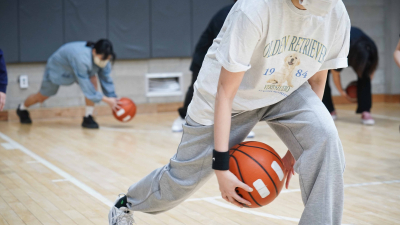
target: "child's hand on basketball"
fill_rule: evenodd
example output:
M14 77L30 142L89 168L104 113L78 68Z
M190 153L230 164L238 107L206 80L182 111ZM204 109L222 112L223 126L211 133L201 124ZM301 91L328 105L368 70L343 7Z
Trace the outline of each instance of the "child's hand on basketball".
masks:
M248 192L252 192L254 190L253 189L244 183L239 180L233 173L228 170L229 171L223 171L215 170L219 185L219 190L220 188L222 198L231 203L243 209L243 205L240 204L242 203L247 205L251 205L251 203L238 195L235 190L237 187L242 189Z
M117 98L109 97L105 97L104 95L103 100L103 101L107 103L114 112L118 111L121 107L120 108L118 100Z
M291 179L292 176L295 175L295 172L293 167L296 161L290 151L288 150L286 154L282 159L283 164L285 168L285 174L287 174L286 183L285 187L288 189L289 183Z

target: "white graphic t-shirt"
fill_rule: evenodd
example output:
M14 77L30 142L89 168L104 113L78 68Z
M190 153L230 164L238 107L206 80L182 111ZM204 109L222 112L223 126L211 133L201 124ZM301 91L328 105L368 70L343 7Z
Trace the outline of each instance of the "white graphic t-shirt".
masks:
M347 67L347 56L349 51L350 31L350 20L343 2L339 1L333 10L323 17L310 14L307 10L301 10L295 7L290 0L240 0L232 8L219 34L208 51L195 84L193 100L189 106L188 113L193 120L204 125L212 125L214 118L214 106L221 66L231 72L237 72L246 71L232 105L232 113L238 113L264 107L279 102L292 93L318 71L339 68Z

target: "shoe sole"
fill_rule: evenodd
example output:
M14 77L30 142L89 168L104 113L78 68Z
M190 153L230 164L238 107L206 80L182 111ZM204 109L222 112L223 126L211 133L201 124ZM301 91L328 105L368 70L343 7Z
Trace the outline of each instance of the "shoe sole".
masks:
M115 200L113 205L110 210L108 215L109 225L113 225L112 222L111 220L110 222L110 218L112 218L113 214L115 210L114 211L115 205L118 201L120 199L118 196L116 200Z
M183 128L177 129L172 128L172 130L171 128L172 132L183 132Z
M370 125L371 126L375 124L375 122L364 122L363 120L361 121L363 125Z
M114 209L114 205L110 210L108 215L109 225L113 225L112 221L109 219L112 218L114 213L114 211L113 207Z
M372 126L376 123L366 123L362 122L363 125Z
M99 129L98 125L97 127L94 127L86 126L82 125L83 128L92 129Z

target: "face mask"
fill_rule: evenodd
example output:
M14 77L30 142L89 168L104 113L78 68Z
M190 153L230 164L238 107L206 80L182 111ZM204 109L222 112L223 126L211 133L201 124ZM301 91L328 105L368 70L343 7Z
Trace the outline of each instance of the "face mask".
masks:
M105 68L106 67L110 60L101 60L99 57L93 56L94 58L94 63L101 68Z
M324 16L328 14L336 5L339 0L299 0L300 4L306 8L311 14L318 16Z

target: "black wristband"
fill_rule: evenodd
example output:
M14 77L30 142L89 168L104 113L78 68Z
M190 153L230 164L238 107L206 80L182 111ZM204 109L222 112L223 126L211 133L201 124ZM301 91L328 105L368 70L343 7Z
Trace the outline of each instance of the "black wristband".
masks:
M213 150L213 156L212 169L217 170L219 170L224 171L229 170L229 156L230 158L229 152L219 152L215 150Z

